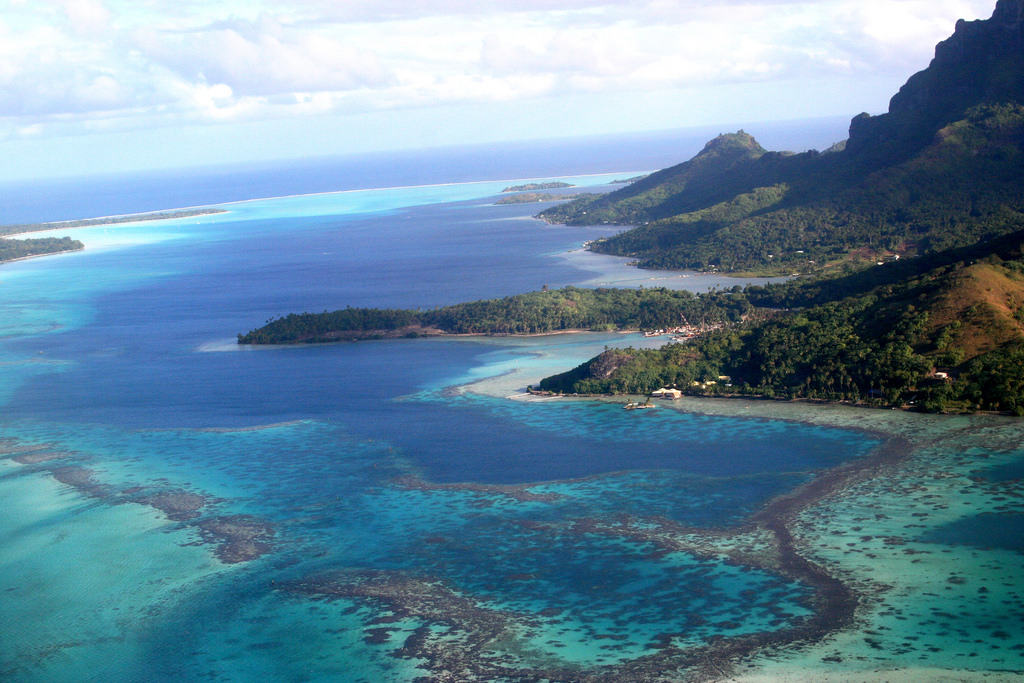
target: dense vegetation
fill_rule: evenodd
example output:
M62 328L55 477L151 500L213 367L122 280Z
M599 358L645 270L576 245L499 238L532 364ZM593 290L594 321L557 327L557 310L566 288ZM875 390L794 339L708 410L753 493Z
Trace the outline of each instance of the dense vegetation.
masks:
M706 327L715 323L734 323L742 321L753 309L739 288L698 296L686 291L675 291L657 288L631 290L602 288L593 290L567 287L559 290L546 290L503 298L460 304L423 311L348 308L332 312L295 314L271 320L262 327L237 337L240 344L274 344L327 342L348 339L360 339L437 334L538 334L572 330L650 330L690 324L696 327Z
M66 237L61 238L9 239L0 239L0 262L35 256L78 250L83 248L82 242Z
M571 188L572 184L559 181L550 181L541 183L532 183L515 186L508 186L501 191L505 193L511 192L532 191L552 189Z
M238 338L243 344L304 343L431 334L528 334L580 329L657 329L685 325L706 331L691 342L670 344L659 350L611 350L571 371L542 381L539 389L565 393L647 393L664 386L675 386L690 394L815 399L898 406L910 404L932 411L988 409L1024 413L1024 222L1021 231L994 241L833 277L696 295L657 288L632 290L564 288L422 311L348 308L330 313L288 315Z
M1023 232L1001 241L1001 250L973 263L958 261L872 288L866 292L766 318L707 334L691 344L671 344L659 350L611 350L569 372L542 380L540 389L568 393L648 393L664 386L674 386L687 393L817 399L900 406L911 403L929 411L989 409L1024 414L1024 273ZM821 295L821 287L813 283L747 290L744 295L752 302L813 300ZM864 278L849 278L846 285L854 291Z

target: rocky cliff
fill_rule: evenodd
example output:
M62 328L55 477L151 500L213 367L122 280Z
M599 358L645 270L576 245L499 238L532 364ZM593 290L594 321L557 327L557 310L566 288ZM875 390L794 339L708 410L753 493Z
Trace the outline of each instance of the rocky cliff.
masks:
M1024 101L1024 0L1000 0L989 20L958 21L952 36L937 45L934 59L926 69L913 75L891 99L888 113L873 117L863 113L852 120L847 149L855 154L890 160L915 152L930 141L936 132L947 124L963 118L968 109L977 105Z

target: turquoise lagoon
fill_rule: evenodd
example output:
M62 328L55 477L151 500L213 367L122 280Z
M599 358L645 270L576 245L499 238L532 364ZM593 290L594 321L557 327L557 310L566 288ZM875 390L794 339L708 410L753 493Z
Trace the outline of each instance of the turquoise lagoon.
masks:
M570 284L660 285L698 289L727 284L679 274L624 271L621 261L580 254L580 244L617 228L552 227L529 217L538 207L494 205L506 180L314 194L225 204L226 213L179 220L75 230L88 247L84 252L5 265L0 271L1 500L0 675L5 681L408 681L446 674L465 680L629 680L637 672L684 681L694 652L712 652L719 643L797 629L815 610L815 587L733 552L750 516L827 469L869 457L892 429L854 419L830 422L751 409L624 412L617 404L509 398L543 375L581 362L606 346L651 343L636 335L590 334L514 339L407 340L297 348L239 348L232 337L276 315L346 306L426 307ZM933 529L915 529L914 543L943 544L961 555L959 518L948 515ZM1013 492L1020 452L1002 450L993 485ZM602 190L623 173L567 177L573 184ZM818 534L813 508L804 512L808 540ZM972 551L1017 559L1019 547ZM1015 498L986 513L1021 513ZM819 561L843 564L844 558L821 549ZM990 595L1012 600L1018 583ZM846 515L828 502L829 520ZM664 542L666 528L686 542ZM1013 654L1019 632L1002 644ZM999 666L1021 668L1009 654ZM936 627L929 645L945 642Z

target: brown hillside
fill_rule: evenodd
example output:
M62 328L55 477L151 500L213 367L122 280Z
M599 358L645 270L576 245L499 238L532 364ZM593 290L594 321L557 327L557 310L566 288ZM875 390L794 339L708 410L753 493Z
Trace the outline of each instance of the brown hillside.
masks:
M1012 341L1024 339L1024 275L1000 265L978 263L966 267L950 277L949 283L936 297L930 308L929 327L931 332L940 336L943 329L948 330L948 347L962 350L964 360L968 360L1002 346Z

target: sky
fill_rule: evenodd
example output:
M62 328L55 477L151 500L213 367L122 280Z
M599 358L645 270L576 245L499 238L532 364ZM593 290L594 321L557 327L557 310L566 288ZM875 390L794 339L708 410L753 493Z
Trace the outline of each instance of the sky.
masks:
M996 0L0 0L0 180L28 179L528 139L608 134L885 112L890 98L911 74L928 66L936 43L952 34L956 20L990 17Z

